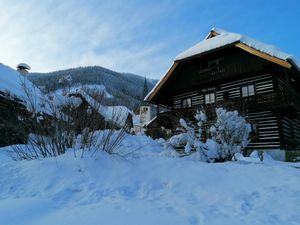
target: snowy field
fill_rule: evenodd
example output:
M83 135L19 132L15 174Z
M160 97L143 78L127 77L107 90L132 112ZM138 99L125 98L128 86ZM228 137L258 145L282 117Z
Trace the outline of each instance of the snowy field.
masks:
M243 161L211 164L198 162L187 158L171 158L166 156L159 144L144 136L128 136L121 148L128 151L135 151L125 158L98 152L96 159L87 154L82 158L74 158L73 150L60 157L31 161L12 161L7 155L4 150L9 148L0 149L0 225L46 225L50 224L63 225L164 225L175 224L236 225L272 225L300 225L300 164L284 163L270 160L263 162L249 162Z

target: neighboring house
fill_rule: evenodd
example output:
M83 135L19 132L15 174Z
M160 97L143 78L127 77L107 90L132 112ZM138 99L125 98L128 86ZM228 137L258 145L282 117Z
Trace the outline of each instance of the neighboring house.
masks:
M29 111L30 107L26 101L26 97L24 91L24 87L21 85L26 83L25 78L21 76L18 72L11 68L0 63L0 146L4 146L12 144L21 143L26 143L29 131L29 125L28 120L30 117L30 113ZM32 85L29 81L28 85Z
M83 129L87 128L88 127L92 130L96 130L103 129L105 126L105 121L103 116L99 114L99 112L91 106L82 94L78 93L73 93L68 95L69 99L68 103L63 105L62 110L62 112L71 117L74 122L75 129L76 133L81 133Z
M176 57L174 63L167 73L146 97L145 101L159 106L166 107L169 111L161 113L158 108L157 118L148 125L148 133L155 137L164 136L164 130L175 131L178 119L183 116L193 118L195 110L200 109L205 111L210 121L215 120L215 107L221 107L231 110L238 110L252 125L251 141L248 146L248 150L259 149L257 150L273 149L289 151L290 155L299 154L300 142L300 64L290 55L280 51L273 46L268 45L242 35L228 32L218 29L212 29L205 39ZM285 151L279 151L280 155Z
M107 106L103 105L98 101L85 92L83 89L79 89L70 93L69 93L67 98L63 98L64 103L62 104L63 112L68 115L71 116L74 122L76 132L79 133L84 129L88 127L93 130L112 128L118 129L123 128L128 131L133 127L132 114L129 109L123 106Z
M23 122L25 118L29 117L29 114L24 103L19 99L15 97L13 98L7 95L7 93L0 90L0 147L12 144L21 143L26 142L28 133L28 129Z

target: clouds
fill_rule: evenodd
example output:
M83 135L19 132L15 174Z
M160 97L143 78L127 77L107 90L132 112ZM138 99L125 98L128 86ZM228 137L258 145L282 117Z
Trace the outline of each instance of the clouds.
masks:
M285 45L283 49L289 51L288 47L298 43L291 38L297 38L297 35L284 36L285 40L280 39L276 40L279 35L271 36L267 34L277 33L284 28L268 26L268 32L261 32L266 26L262 20L258 23L259 15L263 15L268 8L260 8L256 1L256 9L251 18L248 12L244 17L245 6L239 6L238 1L230 1L225 5L217 0L194 0L180 1L163 0L159 1L135 0L112 0L108 1L100 0L49 0L45 1L31 0L22 1L18 0L0 0L0 61L13 67L21 62L25 62L32 66L33 71L45 72L73 67L91 65L100 65L118 71L129 72L156 78L160 78L169 66L176 55L202 39L211 27L216 26L236 32L240 32L275 45L284 41ZM273 24L282 17L290 18L288 8L281 14L271 17L272 12L268 11ZM296 23L300 13L294 13L293 21L289 21L289 24ZM296 49L300 50L299 43ZM287 25L285 29L291 29Z
M151 29L154 24L158 22L160 14L167 3L163 3L164 7L154 7L148 4L138 4L134 1L129 1L125 4L121 1L114 1L110 3L106 1L63 1L41 1L30 0L26 1L10 1L0 2L0 30L6 31L0 37L0 55L1 61L13 67L20 62L25 62L31 65L34 71L49 71L72 67L90 65L101 65L116 70L136 73L154 77L161 77L161 69L171 62L164 50L165 46L171 44L169 39L165 41ZM162 61L162 65L152 65L158 61Z

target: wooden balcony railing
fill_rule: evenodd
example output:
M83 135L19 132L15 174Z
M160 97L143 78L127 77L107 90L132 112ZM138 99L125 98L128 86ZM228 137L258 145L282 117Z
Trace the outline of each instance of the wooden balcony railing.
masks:
M178 117L186 115L188 117L194 115L197 109L204 110L207 115L211 115L215 113L215 109L219 107L227 108L225 109L230 110L238 110L242 114L249 112L247 111L270 109L284 107L289 106L293 106L300 109L300 98L297 94L290 91L277 91L272 93L262 94L255 94L257 95L242 98L238 98L218 101L211 104L197 105L190 108L186 108L173 110L165 112L159 114L158 117L161 117L160 121L165 120L161 118L169 118L170 119L175 116Z

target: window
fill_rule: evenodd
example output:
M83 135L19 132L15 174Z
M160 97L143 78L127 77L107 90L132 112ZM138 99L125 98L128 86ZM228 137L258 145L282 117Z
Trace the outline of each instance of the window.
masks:
M185 98L187 99L183 99L182 102L182 108L188 108L192 106L191 98Z
M242 97L244 97L253 96L255 93L254 85L246 85L248 86L243 86L242 89Z
M208 93L210 94L205 94L205 104L208 104L215 103L215 93Z
M213 60L215 61L208 62L208 67L210 68L211 72L212 75L223 72L225 71L222 65L223 63L223 59L219 59L217 60Z

